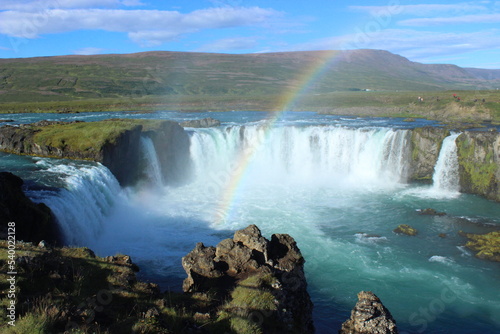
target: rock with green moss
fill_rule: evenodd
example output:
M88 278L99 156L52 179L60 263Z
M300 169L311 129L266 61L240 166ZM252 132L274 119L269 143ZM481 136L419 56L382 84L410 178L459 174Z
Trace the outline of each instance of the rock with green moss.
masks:
M236 232L233 238L221 241L216 247L206 247L200 243L187 255L181 260L188 277L184 280L183 290L189 293L214 293L222 302L217 306L219 309L217 322L226 323L230 330L235 333L314 333L312 317L312 303L309 296L303 266L305 261L293 238L286 234L274 234L270 241L263 237L257 226L251 225L245 229Z
M398 234L404 234L410 236L415 236L418 234L418 230L414 228L409 225L405 224L401 224L395 229L393 231Z
M53 122L45 121L19 126L6 126L0 127L0 151L18 154L32 155L44 157L63 158L100 162L108 168L122 185L134 185L144 173L144 164L141 143L141 136L151 137L160 161L162 173L167 183L179 183L188 178L190 173L189 138L186 132L178 123L164 120L111 119L97 122Z
M422 127L413 129L411 135L411 155L410 164L409 179L415 181L420 181L431 182L434 171L434 167L437 161L443 140L450 134L449 130L435 127Z
M500 201L500 189L499 185L500 179L500 134L493 132L474 132L468 131L461 134L456 140L459 163L460 187L462 192L477 194L493 200Z
M484 234L465 233L460 230L460 234L468 238L468 242L464 245L475 252L476 252L476 257L484 259L493 261L500 262L500 231L496 231Z

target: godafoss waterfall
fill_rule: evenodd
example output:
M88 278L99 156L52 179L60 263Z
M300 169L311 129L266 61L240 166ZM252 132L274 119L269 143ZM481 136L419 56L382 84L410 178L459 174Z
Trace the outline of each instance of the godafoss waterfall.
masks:
M475 257L472 251L464 247L466 240L457 232L485 233L497 230L500 223L500 204L480 196L460 192L459 132L445 133L435 149L435 161L424 154L418 167L414 162L420 154L415 146L416 127L437 125L429 121L407 123L397 119L371 118L345 118L307 113L285 113L269 121L265 113L229 112L209 114L223 122L220 126L209 128L187 128L189 156L182 173L165 173L165 161L155 144L159 140L143 133L140 139L141 167L140 180L135 185L121 186L111 171L101 163L22 156L4 153L0 154L0 169L11 171L27 180L28 195L35 201L47 204L55 214L66 244L88 246L101 256L121 253L130 255L141 268L142 278L159 283L163 289L179 290L185 275L179 260L200 241L211 246L250 224L258 225L266 237L274 233L287 233L294 237L306 260L305 268L309 290L314 306L314 320L317 333L335 333L349 316L359 290L373 291L382 299L397 321L401 333L498 333L500 329L499 267L497 263ZM31 122L43 118L95 121L119 116L111 112L85 115L26 115L17 122ZM204 117L208 115L160 112L142 115L120 113L119 117L183 120ZM415 237L392 232L399 224L407 224L419 231ZM428 207L447 215L421 213ZM431 171L427 178L421 176L425 168ZM422 132L419 138L429 138Z

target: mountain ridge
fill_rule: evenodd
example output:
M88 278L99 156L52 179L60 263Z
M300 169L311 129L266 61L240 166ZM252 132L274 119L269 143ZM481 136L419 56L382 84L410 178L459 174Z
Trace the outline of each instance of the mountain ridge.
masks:
M447 64L423 64L411 61L404 57L382 50L365 49L345 51L326 50L244 54L203 53L171 51L155 51L127 54L52 56L48 57L0 59L0 102L35 101L66 101L90 98L114 98L152 96L224 95L243 96L271 95L296 90L308 83L306 94L318 94L339 91L362 90L403 91L428 91L458 89L491 89L500 86L500 70L469 69ZM316 77L312 80L314 72Z

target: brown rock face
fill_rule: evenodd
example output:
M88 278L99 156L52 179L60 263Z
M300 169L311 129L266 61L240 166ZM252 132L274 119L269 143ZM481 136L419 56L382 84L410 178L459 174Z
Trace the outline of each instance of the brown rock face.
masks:
M385 307L377 296L371 292L362 291L358 293L358 301L351 312L351 316L347 321L343 323L339 334L397 334L398 332L395 321L387 308Z
M184 281L183 290L190 293L197 293L209 291L218 293L222 300L228 300L224 307L228 313L237 312L239 318L251 318L258 311L265 319L257 325L263 333L314 333L314 328L312 318L312 304L307 289L307 284L303 270L304 260L294 239L286 234L274 234L270 241L263 237L257 226L251 225L246 228L235 232L233 239L224 239L215 247L205 247L202 243L198 243L194 249L182 259L182 264L188 276ZM257 300L251 296L260 296L264 301ZM261 309L255 309L255 305L261 305ZM264 302L267 297L272 302ZM245 296L241 296L244 290Z

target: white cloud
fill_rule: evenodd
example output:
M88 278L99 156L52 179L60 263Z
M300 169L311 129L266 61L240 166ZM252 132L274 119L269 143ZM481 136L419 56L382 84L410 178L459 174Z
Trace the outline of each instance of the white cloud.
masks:
M121 6L130 7L141 6L143 5L140 0L3 0L0 3L0 10L5 10L27 12L36 12L45 11L53 9L68 9L103 8L117 8Z
M500 13L496 14L469 15L460 16L448 17L424 18L403 20L398 22L398 24L406 26L429 26L433 25L454 24L475 24L496 23L500 23Z
M202 46L196 51L214 52L234 50L239 50L250 49L258 46L258 38L254 37L238 37L234 38L229 38L221 39Z
M93 47L87 47L85 48L79 49L74 51L73 54L78 55L92 55L104 53L105 49Z
M498 50L500 43L500 31L496 29L492 30L468 33L441 33L433 31L419 31L408 29L389 29L369 34L360 32L356 34L351 34L323 39L304 44L297 45L287 48L287 50L325 50L329 49L338 50L363 49L381 49L390 51L394 53L402 55L416 61L424 61L433 57L440 56L455 56L473 51Z
M406 5L400 5L398 1L394 1L394 4L386 6L349 6L349 9L359 11L363 11L375 15L384 11L394 13L417 16L433 16L445 13L449 15L454 15L468 13L486 12L489 9L484 5L479 5L478 2L468 2L453 4L428 4Z
M157 45L177 38L181 35L207 29L214 29L255 26L263 26L282 16L280 12L270 9L263 9L258 7L244 8L234 8L224 7L203 9L184 14L176 11L103 9L52 9L41 12L31 12L9 11L0 12L0 34L21 38L36 38L42 34L60 33L79 30L101 30L117 32L126 32L133 41L146 45Z

